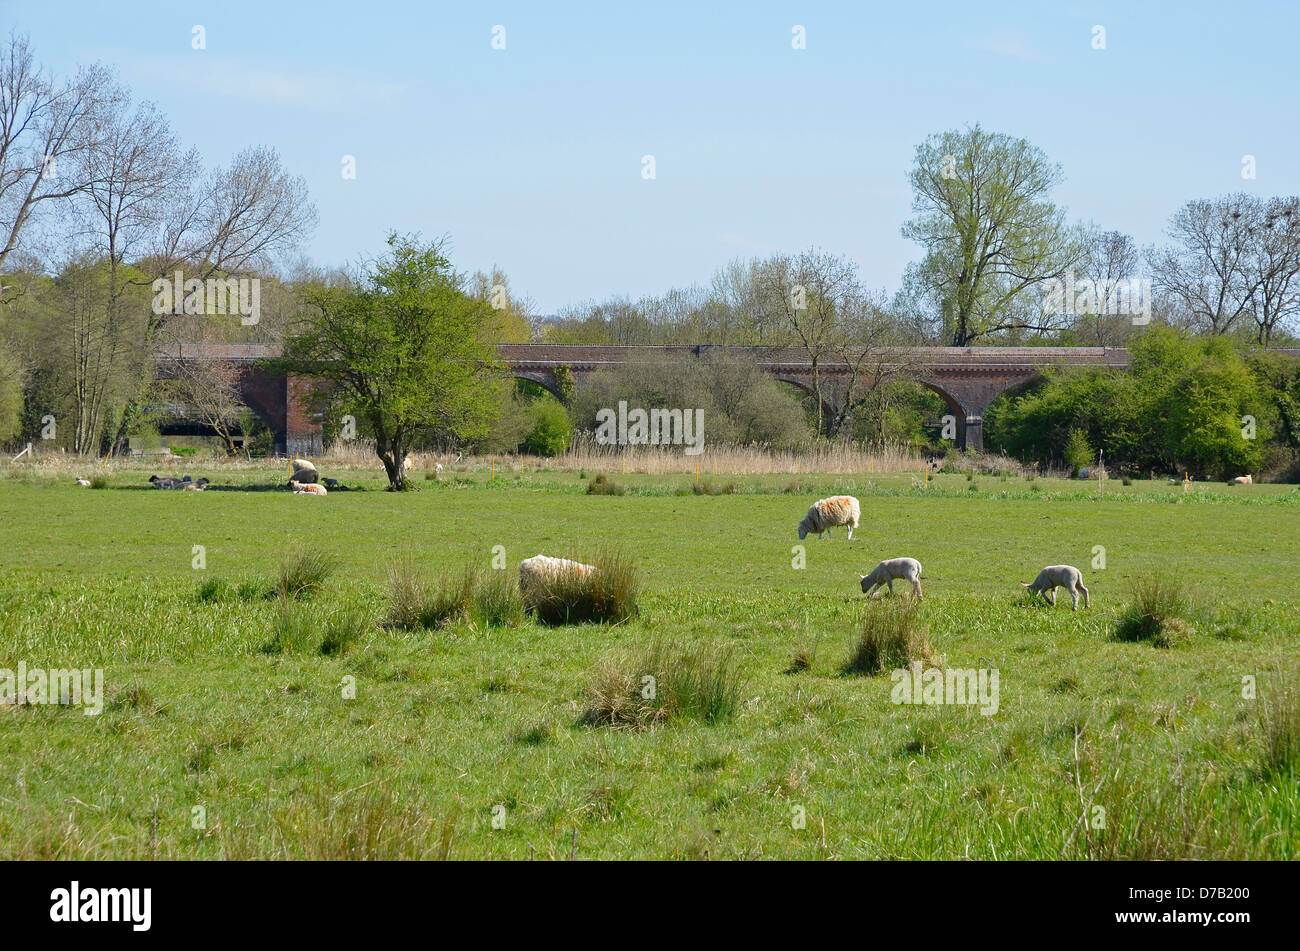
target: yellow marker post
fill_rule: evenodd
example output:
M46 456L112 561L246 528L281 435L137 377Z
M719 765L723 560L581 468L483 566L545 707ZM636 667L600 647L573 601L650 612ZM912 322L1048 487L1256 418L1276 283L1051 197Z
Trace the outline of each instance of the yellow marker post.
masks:
M494 480L495 476L494 471L494 457L490 457L490 480Z
M698 461L696 465L695 476L695 482L698 483L699 481L699 464Z
M1184 489L1186 495L1190 492L1190 482L1188 472L1185 471Z

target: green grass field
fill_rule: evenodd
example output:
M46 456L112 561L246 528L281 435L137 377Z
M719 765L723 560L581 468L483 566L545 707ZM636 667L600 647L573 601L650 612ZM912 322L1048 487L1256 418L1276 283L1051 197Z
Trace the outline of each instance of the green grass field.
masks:
M1177 486L941 475L927 488L913 475L710 477L733 494L691 495L692 476L610 476L627 494L596 497L574 472L450 473L403 496L383 492L372 469L367 490L314 499L255 489L285 478L273 468L242 470L206 493L155 492L137 471L112 472L103 490L12 473L0 479L0 666L104 668L105 705L98 717L71 706L0 705L0 855L29 858L1152 858L1300 858L1295 660L1300 642L1300 492L1291 486ZM464 620L444 629L404 631L385 626L388 563L402 554L433 572L492 562L494 546L504 546L508 572L535 553L581 557L605 543L633 558L641 576L640 617L621 625L487 627ZM893 704L890 677L843 674L864 610L857 579L883 558L905 555L925 564L920 620L947 667L998 669L1000 709ZM683 715L639 730L587 725L583 717L597 670L654 644L731 659L738 703L714 722ZM1191 632L1169 648L1117 640L1113 633L1133 580L1154 572L1186 581ZM814 499L847 491L862 500L862 526L854 539L806 540L806 567L795 569L796 523ZM316 596L286 608L262 595L295 543L330 556L334 569ZM1093 595L1090 611L1028 603L1020 588L1045 564L1078 564ZM322 631L362 615L364 630L352 643L322 654ZM1256 698L1242 696L1245 677L1256 677Z

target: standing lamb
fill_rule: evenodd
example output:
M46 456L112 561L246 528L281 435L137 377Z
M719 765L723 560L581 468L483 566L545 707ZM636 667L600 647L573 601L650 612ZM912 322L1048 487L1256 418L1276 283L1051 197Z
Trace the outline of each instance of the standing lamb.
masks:
M573 574L580 578L597 571L595 566L580 563L568 559L552 557L540 554L521 561L519 568L519 578L520 588L526 602L535 602L545 591L549 585L569 574Z
M801 541L810 533L820 536L824 531L830 539L830 528L846 525L848 529L848 538L851 540L860 520L860 502L852 496L837 496L817 501L809 509L806 515L798 524L798 536Z
M1032 583L1021 583L1030 593L1030 597L1040 593L1047 602L1054 607L1056 602L1055 587L1063 587L1071 594L1073 610L1077 611L1080 591L1083 595L1085 608L1090 606L1088 589L1083 585L1081 572L1076 567L1065 565L1045 566Z
M1229 485L1246 485L1253 484L1252 475L1248 475L1236 477L1230 480Z
M862 592L871 598L881 589L887 585L891 594L893 594L892 580L902 579L911 583L914 595L920 600L924 599L920 580L922 573L922 564L914 558L901 557L881 561L869 575L860 576Z

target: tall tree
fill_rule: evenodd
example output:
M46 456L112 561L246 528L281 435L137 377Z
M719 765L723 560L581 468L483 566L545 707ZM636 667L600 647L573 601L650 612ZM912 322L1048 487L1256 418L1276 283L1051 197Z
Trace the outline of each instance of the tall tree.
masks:
M92 183L86 172L94 171L82 160L99 139L104 112L111 110L123 95L109 71L98 65L81 68L73 78L56 82L37 65L26 37L14 33L0 48L0 272L8 258L19 246L20 235L42 206L81 193Z
M350 287L315 287L306 294L307 309L300 327L287 339L279 368L317 379L319 389L329 389L335 404L354 414L374 438L392 490L406 489L403 462L418 437L470 439L484 435L503 394L501 372L491 337L495 317L489 303L467 295L465 280L453 270L440 242L424 243L394 234L388 238L389 254L366 269Z
M1050 201L1050 192L1062 181L1062 170L1026 140L987 132L977 125L964 131L950 131L931 137L917 147L911 178L914 217L903 226L901 234L923 246L926 258L909 275L924 287L952 346L963 346L1008 329L1046 329L1042 313L1029 306L1024 292L1061 276L1082 258L1083 248L1077 236L1064 222L1064 212Z
M1189 201L1172 216L1167 230L1174 243L1154 251L1151 260L1156 286L1174 301L1195 329L1217 335L1228 333L1251 309L1259 278L1252 268L1252 248L1261 216L1261 201L1253 195L1238 193L1218 198Z
M1259 208L1257 218L1251 232L1252 246L1247 269L1248 280L1253 286L1251 312L1257 328L1256 341L1268 348L1275 333L1300 311L1300 198L1291 196L1270 198Z

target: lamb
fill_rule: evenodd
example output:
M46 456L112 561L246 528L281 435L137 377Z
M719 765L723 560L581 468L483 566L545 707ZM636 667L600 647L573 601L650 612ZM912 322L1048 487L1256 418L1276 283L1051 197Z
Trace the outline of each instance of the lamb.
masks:
M76 486L90 486L90 481L83 478L76 478Z
M313 483L301 483L295 480L290 480L290 486L294 494L306 494L324 496L328 494L328 491L324 485Z
M882 560L869 575L860 576L862 592L870 598L875 597L877 591L887 585L891 594L893 593L892 580L902 579L911 583L914 594L919 601L924 599L920 580L922 573L922 564L914 558L905 557Z
M806 515L798 524L798 536L801 541L810 533L817 534L819 538L824 530L830 539L830 529L842 525L848 525L848 538L851 540L860 520L860 502L852 496L837 496L817 501L809 509Z
M181 490L196 491L204 491L209 483L209 479L201 478L196 481L191 481L187 475L180 486Z
M519 568L519 581L521 591L527 601L534 601L545 592L546 586L571 573L583 577L598 570L593 566L566 559L547 556L540 554L521 561Z
M1229 485L1249 485L1254 483L1251 475L1247 474L1248 475L1236 477L1230 480Z
M1040 593L1050 605L1056 606L1055 587L1064 587L1072 596L1073 610L1077 611L1080 591L1083 595L1085 608L1090 606L1088 589L1083 585L1081 572L1077 568L1067 565L1056 565L1044 567L1031 584L1021 583L1030 593L1030 597Z

